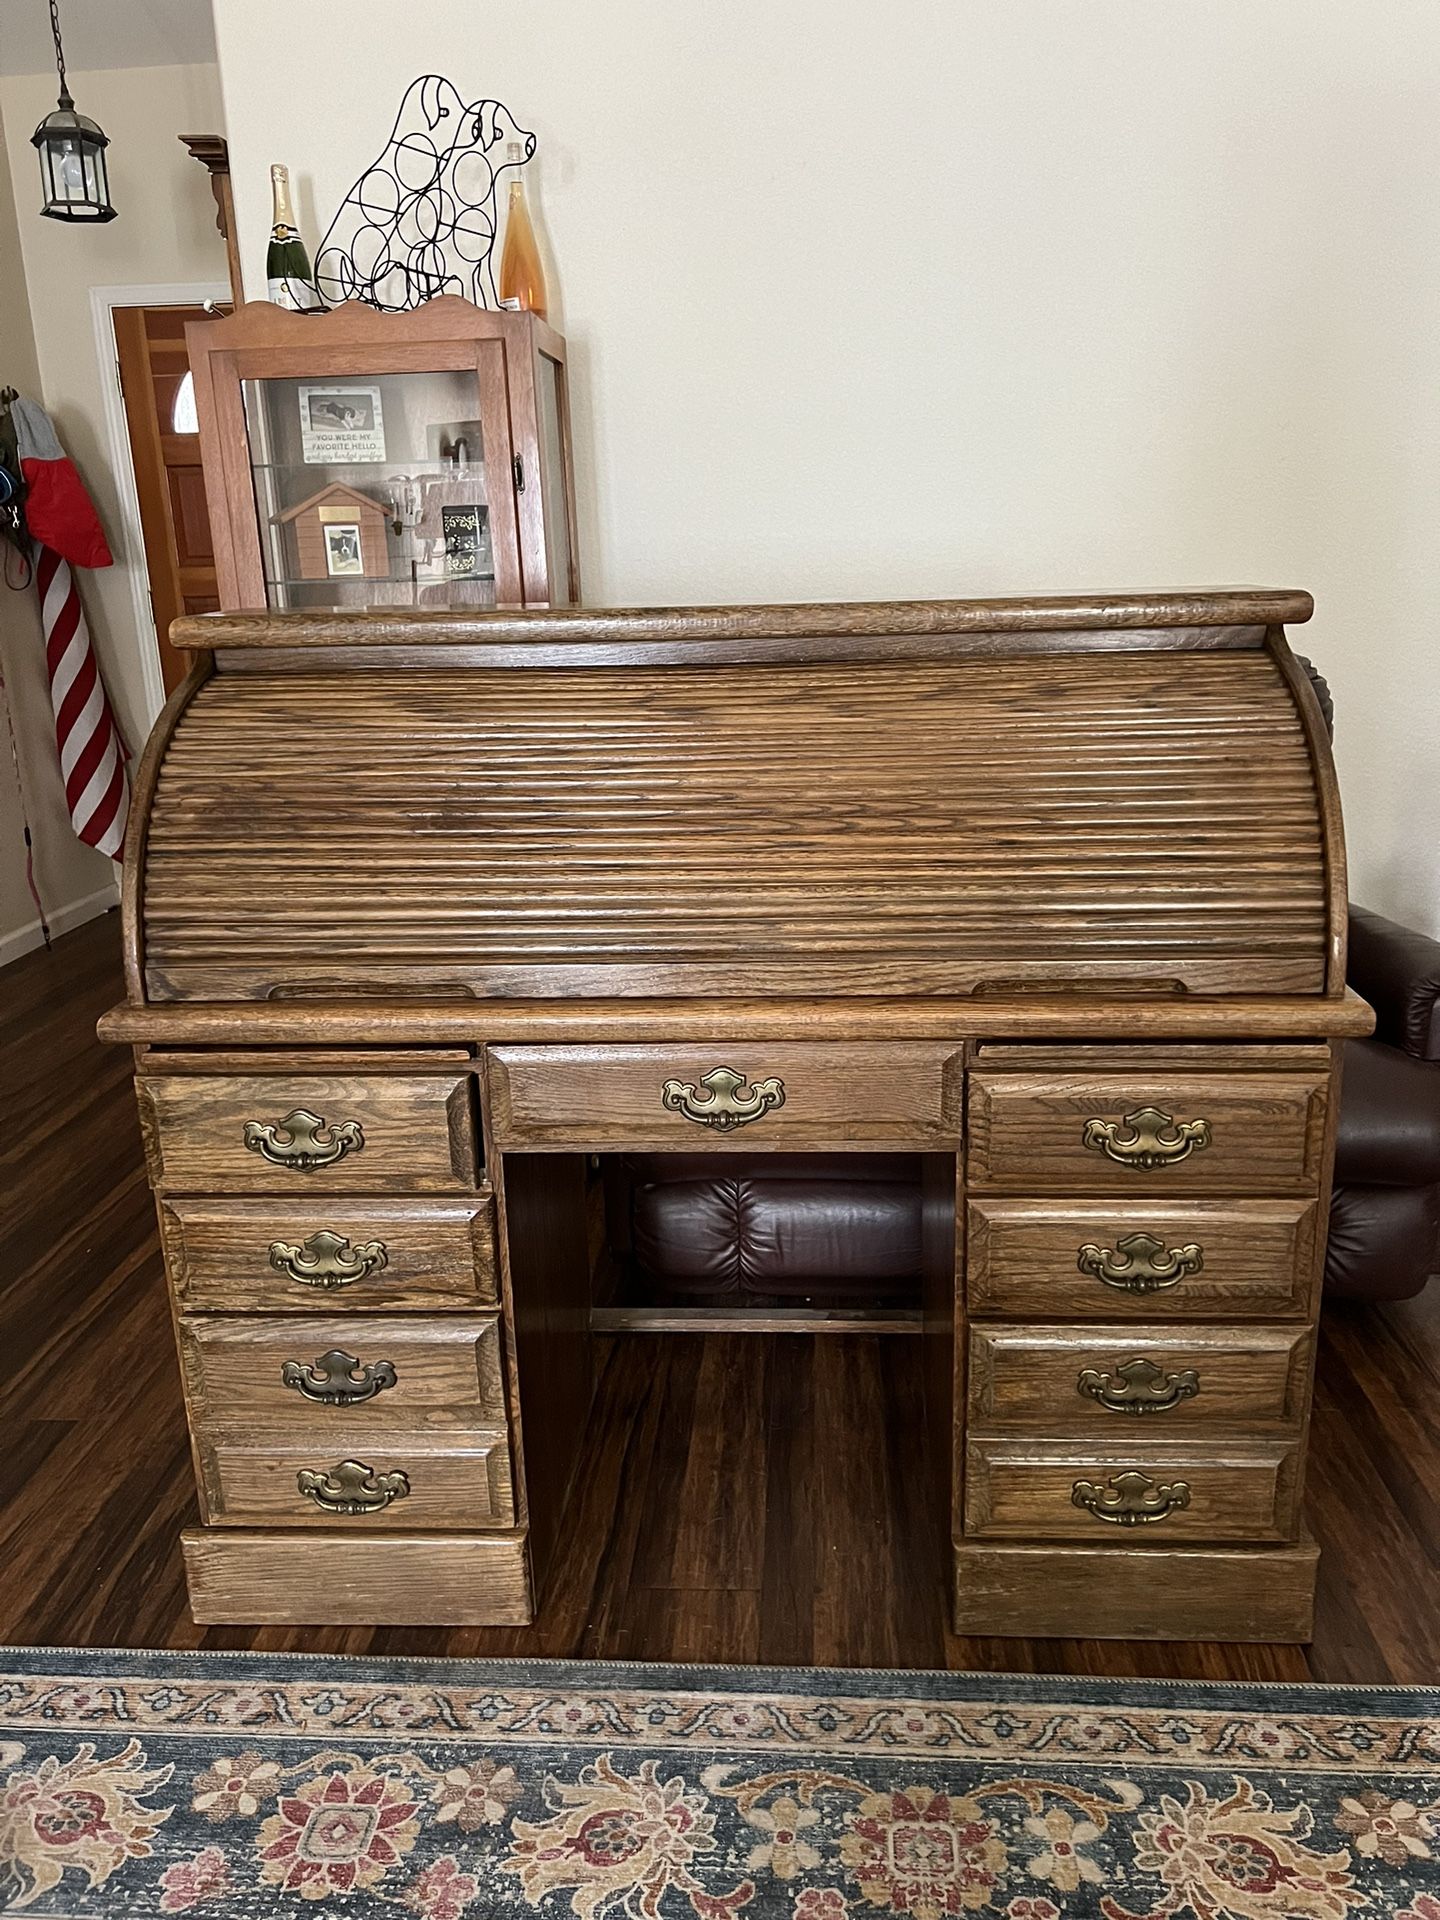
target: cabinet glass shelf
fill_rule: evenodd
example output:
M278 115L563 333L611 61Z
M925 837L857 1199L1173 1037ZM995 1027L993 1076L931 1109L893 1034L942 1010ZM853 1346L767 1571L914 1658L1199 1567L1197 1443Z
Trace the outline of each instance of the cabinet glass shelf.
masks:
M480 392L473 370L453 370L344 377L261 378L242 381L251 458L250 467L260 534L266 605L278 608L351 608L370 605L469 606L495 604L494 569Z

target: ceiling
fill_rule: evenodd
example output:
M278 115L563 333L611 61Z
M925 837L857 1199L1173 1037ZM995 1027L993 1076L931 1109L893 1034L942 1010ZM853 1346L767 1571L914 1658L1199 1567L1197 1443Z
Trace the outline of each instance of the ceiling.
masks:
M76 74L87 70L209 62L216 56L210 0L59 0L67 67ZM0 0L0 75L9 76L54 72L54 57L49 18L49 0Z

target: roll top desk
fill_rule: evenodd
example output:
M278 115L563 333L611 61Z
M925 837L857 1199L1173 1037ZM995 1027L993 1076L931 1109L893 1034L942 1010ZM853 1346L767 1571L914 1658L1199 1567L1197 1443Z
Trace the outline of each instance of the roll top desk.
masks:
M906 1153L924 1170L922 1343L934 1519L950 1533L955 1626L972 1633L1298 1639L1309 1633L1316 1553L1302 1522L1304 1463L1337 1090L1337 1041L1370 1023L1344 986L1345 870L1335 782L1319 706L1281 631L1311 611L1303 593L1236 592L880 605L494 614L209 614L176 627L196 665L160 720L139 772L124 882L128 996L101 1030L135 1049L140 1112L173 1300L203 1521L183 1537L193 1611L199 1621L529 1624L566 1549L566 1497L582 1467L593 1368L585 1174L592 1156L629 1152Z

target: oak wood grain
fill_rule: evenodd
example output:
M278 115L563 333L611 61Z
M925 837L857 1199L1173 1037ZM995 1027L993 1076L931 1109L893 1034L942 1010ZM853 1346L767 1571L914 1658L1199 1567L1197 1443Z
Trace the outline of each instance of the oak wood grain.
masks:
M294 1034L315 1085L344 1080L335 1047L450 1040L485 1053L455 1084L480 1089L500 1233L500 1305L516 1499L500 1518L529 1526L538 1567L563 1590L571 1575L565 1503L580 1499L592 1345L584 1155L610 1149L929 1148L924 1357L930 1429L912 1516L941 1536L960 1510L973 1538L1083 1541L1115 1515L1076 1483L1184 1470L1186 1496L1154 1523L1180 1542L1296 1541L1314 1284L1332 1127L1330 1034L1360 1020L1337 975L1333 771L1278 625L1304 598L1242 593L900 607L580 612L470 620L240 619L195 627L202 648L226 636L217 670L178 719L153 789L143 841L143 995L198 1017L178 1037ZM963 1205L1072 1198L1067 1217L1024 1217L1023 1232L1057 1234L1138 1193L1169 1210L1210 1206L1220 1254L1186 1253L1186 1301L1063 1312L1085 1242L1022 1330L968 1316L962 1265L991 1263L990 1226L955 1234ZM695 1443L630 1574L652 1597L696 1579L706 1556L676 1532L678 1505L707 1505L731 1570L696 1626L758 1620L760 1566L726 1462L722 1404L746 1432L763 1420L765 1379L718 1362L701 1340L694 1376ZM230 1434L199 1409L203 1509L211 1516L282 1515L293 1434ZM239 1195L208 1148L178 1177L166 1157L202 1132L204 1093L289 1074L160 1073L141 1062L153 1161L164 1191ZM1169 1429L1128 1434L1088 1395L1074 1419L1080 1378L1169 1358L1184 1332L1196 1384ZM240 378L299 367L342 371L354 315L328 341L282 324L259 359L238 345L212 383L222 441ZM493 1524L461 1432L445 1431L418 1524ZM865 1584L860 1566L813 1557L823 1639L848 1651ZM1145 1106L1204 1123L1184 1153L1140 1170L1114 1137ZM773 1094L752 1124L708 1130L696 1090L720 1067ZM886 1467L874 1451L816 1462L822 1504L879 1487ZM839 1341L840 1371L811 1368L821 1410L862 1396L861 1350ZM344 770L319 807L295 808L295 739L313 764ZM369 1193L451 1190L402 1156ZM379 1059L347 1082L383 1100L416 1074ZM619 1007L615 1025L557 1026L558 1002ZM1152 1528L1130 1526L1104 1544L1129 1561L1154 1549ZM161 1115L152 1089L185 1084L191 1111ZM695 1005L708 1027L664 1026L666 1000ZM454 1118L451 1165L474 1171L475 1143ZM258 1018L226 1029L215 1003L249 1001ZM897 1514L886 1513L875 1550L898 1556ZM394 365L420 366L424 347L395 342ZM771 1023L749 1029L734 1015L748 1003Z
M344 632L375 635L382 644L422 634L462 634L467 640L494 634L507 638L610 636L628 640L759 636L993 632L1020 633L1060 629L1104 633L1129 629L1276 626L1304 623L1313 611L1313 597L1299 590L1219 590L1204 592L1060 595L941 601L904 601L649 609L590 608L533 615L462 616L416 611L399 615L376 612L362 616L362 626L346 617ZM281 644L321 644L336 635L332 621L311 615L287 614L278 628L273 621L222 614L201 617L180 627L176 640L202 645L264 645L266 630ZM235 339L241 323L239 316L212 334L214 341Z
M637 1307L593 1307L589 1314L589 1326L594 1333L811 1333L918 1334L923 1330L919 1310L823 1308Z
M1067 1326L1003 1326L970 1322L969 1417L973 1433L1123 1436L1146 1440L1201 1433L1219 1427L1231 1436L1288 1430L1297 1436L1308 1398L1314 1341L1310 1329L1258 1326L1243 1330L1179 1324L1156 1330L1119 1325ZM1158 1371L1160 1404L1145 1412L1118 1410L1081 1386L1082 1379L1112 1391L1124 1383L1119 1369L1137 1358ZM1175 1394L1177 1379L1190 1390Z
M265 999L279 992L345 1000L398 991L537 997L858 994L1045 989L1321 995L1326 981L1325 871L1313 765L1301 719L1270 655L1083 652L1033 659L668 668L350 673L334 665L212 678L179 717L157 781L145 844L144 929L147 993L155 1000ZM347 769L314 817L294 818L294 738L320 763ZM344 910L358 857L366 872L363 908ZM381 743L357 760L355 738Z
M1206 1549L1168 1574L1176 1549L1078 1559L1085 1549L973 1543L959 1557L1012 1568L1011 1584L962 1637L948 1631L951 1552L933 1541L920 1340L778 1335L639 1336L595 1341L600 1387L566 1526L566 1547L535 1625L484 1626L495 1555L522 1566L516 1537L212 1530L205 1550L233 1568L236 1584L219 1613L240 1624L196 1626L188 1611L179 1535L195 1519L194 1484L126 1055L95 1045L94 1020L119 992L118 925L113 915L82 927L6 969L0 1004L0 1066L9 1123L0 1142L8 1274L0 1305L7 1471L0 1480L0 1637L13 1644L239 1648L356 1654L835 1663L1218 1680L1429 1684L1440 1666L1434 1611L1423 1604L1440 1550L1440 1466L1429 1411L1440 1388L1440 1291L1388 1305L1330 1302L1325 1313L1306 1503L1323 1552L1311 1645L1243 1644L1250 1631L1302 1637L1309 1626L1267 1611L1286 1576L1288 1549ZM690 1466L699 1357L709 1344L763 1376L761 1413L730 1434L729 1469L746 1500L748 1592L728 1585L735 1533L713 1534ZM285 1565L310 1601L329 1600L336 1625L296 1625L265 1611ZM1108 1032L1148 1032L1148 1004L1088 1001L1070 1011ZM443 1583L472 1625L386 1626L423 1619ZM1239 1605L1225 1613L1202 1604L1225 1577L1226 1556L1238 1560ZM395 1583L421 1546L438 1555L412 1590ZM1001 1638L1010 1631L1059 1636L1064 1628L1135 1638ZM1076 1603L1068 1624L1039 1609L1067 1595ZM693 1586L665 1585L681 1549ZM1226 1637L1184 1642L1151 1637L1156 1629ZM1028 1032L1042 1036L1060 1009L1053 1000ZM1236 1006L1233 1032L1258 1030ZM727 1032L756 1033L754 1011Z
M505 1046L487 1051L487 1084L494 1131L500 1147L634 1148L721 1152L820 1147L958 1144L962 1098L959 1049L944 1045L851 1045L840 1047L768 1043L733 1047L723 1055L709 1048ZM693 1119L665 1103L664 1090L669 1081L694 1088L699 1102L711 1097L703 1078L718 1067L745 1074L747 1087L776 1078L782 1082L784 1102L727 1133Z
M339 1528L359 1534L432 1529L456 1532L512 1525L515 1519L508 1445L504 1431L407 1429L369 1424L356 1410L342 1414L322 1433L290 1432L288 1436L244 1436L223 1424L213 1427L196 1423L206 1518L215 1525L284 1525L307 1529ZM381 1509L338 1518L298 1491L297 1476L306 1469L325 1473L352 1459L381 1475L404 1473L409 1491Z
M967 1207L968 1293L972 1313L1030 1319L1162 1322L1200 1318L1227 1320L1310 1316L1315 1298L1318 1207L1307 1200L1156 1201L1147 1194L1143 1199L1080 1200L973 1197ZM1159 1291L1132 1292L1109 1284L1078 1265L1082 1248L1093 1245L1105 1251L1138 1232L1159 1240L1166 1252L1195 1245L1202 1263Z
M1298 1440L1197 1436L1191 1443L1154 1440L1147 1431L1132 1439L1095 1435L1069 1442L1021 1436L970 1437L966 1452L965 1535L971 1538L1081 1539L1103 1545L1117 1561L1168 1541L1292 1542L1297 1529ZM1077 1481L1108 1488L1117 1476L1131 1471L1144 1474L1156 1490L1184 1484L1190 1498L1156 1520L1128 1527L1113 1524L1076 1505L1072 1497Z
M169 695L150 732L132 777L121 879L121 907L126 994L132 1004L145 1000L144 971L145 963L142 907L146 844L155 788L168 746L183 712L214 671L213 655L203 652L196 654L184 679Z
M282 1430L313 1433L318 1444L327 1444L338 1431L360 1432L401 1428L460 1430L470 1427L503 1427L507 1419L498 1315L444 1317L353 1315L337 1318L316 1314L299 1317L185 1315L179 1326L190 1416L210 1432L226 1425L243 1433ZM360 1370L388 1364L394 1381L362 1404L337 1406L315 1402L284 1380L283 1369L292 1362L313 1373L320 1356L334 1350L350 1355Z
M379 1075L307 1073L299 1060L293 1073L203 1075L144 1073L136 1083L155 1187L162 1193L254 1194L275 1193L318 1200L332 1194L441 1191L474 1188L478 1181L471 1077L456 1073ZM274 1161L247 1145L246 1126L256 1122L278 1130L276 1153L286 1150L286 1116L299 1109L321 1117L332 1132L349 1122L359 1130L349 1151L330 1164L302 1168Z
M158 1205L169 1276L182 1306L193 1312L235 1311L348 1314L388 1310L466 1309L498 1299L492 1194L469 1199L340 1197L332 1202L320 1191L308 1197L238 1200L169 1194ZM380 1244L385 1262L342 1286L319 1287L297 1277L270 1257L273 1246L302 1248L317 1230L339 1235L347 1244L343 1253L353 1266L355 1248Z
M1151 1074L1135 1068L1112 1074L1083 1069L1073 1074L976 1072L968 1082L969 1179L971 1187L1028 1194L1100 1195L1119 1192L1145 1200L1178 1195L1314 1193L1321 1179L1328 1077L1317 1073L1181 1073L1162 1066ZM1128 1116L1146 1109L1160 1110L1172 1123L1161 1135L1173 1138L1176 1125L1208 1122L1209 1138L1170 1164L1145 1167L1119 1160L1085 1142L1091 1121L1117 1127L1122 1144L1133 1133Z
M584 1440L595 1381L595 1351L589 1328L590 1274L586 1234L584 1157L574 1152L562 1155L508 1154L501 1156L499 1199L506 1306L514 1351L512 1422L521 1474L522 1513L529 1519L536 1589L543 1592L559 1570L570 1544L566 1520L567 1501L584 1462Z
M1343 990L1346 972L1349 897L1347 863L1338 779L1330 747L1330 737L1314 684L1291 651L1278 624L1267 635L1267 645L1280 670L1300 718L1314 770L1323 829L1327 907L1326 991L1333 995Z
M1092 1636L1143 1642L1174 1639L1308 1642L1312 1636L1317 1549L1308 1536L1296 1544L1254 1550L1165 1545L1126 1555L1099 1546L957 1542L954 1549L954 1616L958 1632L1004 1636L1003 1645L1013 1648L1016 1637L1055 1637L1081 1632Z
M192 1528L181 1537L191 1606L197 1623L242 1621L258 1625L318 1622L369 1627L392 1622L435 1627L481 1625L525 1627L533 1617L524 1534L491 1538L418 1533L355 1538L347 1534Z
M448 628L366 627L351 638L349 629L335 628L325 649L325 664L349 674L398 669L419 674L439 669L646 668L695 665L698 655L707 667L816 662L954 661L1033 658L1064 653L1228 653L1264 651L1265 630L1260 627L1128 628L1111 632L1053 629L1031 632L858 631L834 633L740 631L680 636L661 628L643 638L617 638L601 627L589 637L548 635L538 626L521 637L497 638L487 626L469 641L442 638ZM285 645L290 628L280 628L271 645L215 645L217 670L230 675L304 670L314 665L315 637L307 626L299 645ZM194 649L213 636L201 629L188 643Z
M299 1046L456 1040L649 1043L770 1039L958 1038L980 1032L1023 1040L1062 1036L1170 1039L1191 1035L1254 1038L1333 1034L1359 1038L1374 1030L1374 1012L1354 992L1335 1000L1175 995L1140 997L1092 992L1038 992L1021 997L952 995L821 998L597 999L581 1001L477 1000L467 994L444 999L417 992L367 996L362 1003L328 1000L119 1005L106 1011L97 1025L105 1042Z

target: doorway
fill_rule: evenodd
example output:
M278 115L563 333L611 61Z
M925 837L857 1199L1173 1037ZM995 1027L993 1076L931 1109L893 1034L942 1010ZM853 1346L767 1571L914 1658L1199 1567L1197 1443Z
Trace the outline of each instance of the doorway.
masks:
M187 662L168 640L171 623L182 615L217 610L219 603L192 382L185 345L185 324L210 317L202 305L115 306L111 310L119 385L132 468L161 680L167 697L184 677Z

